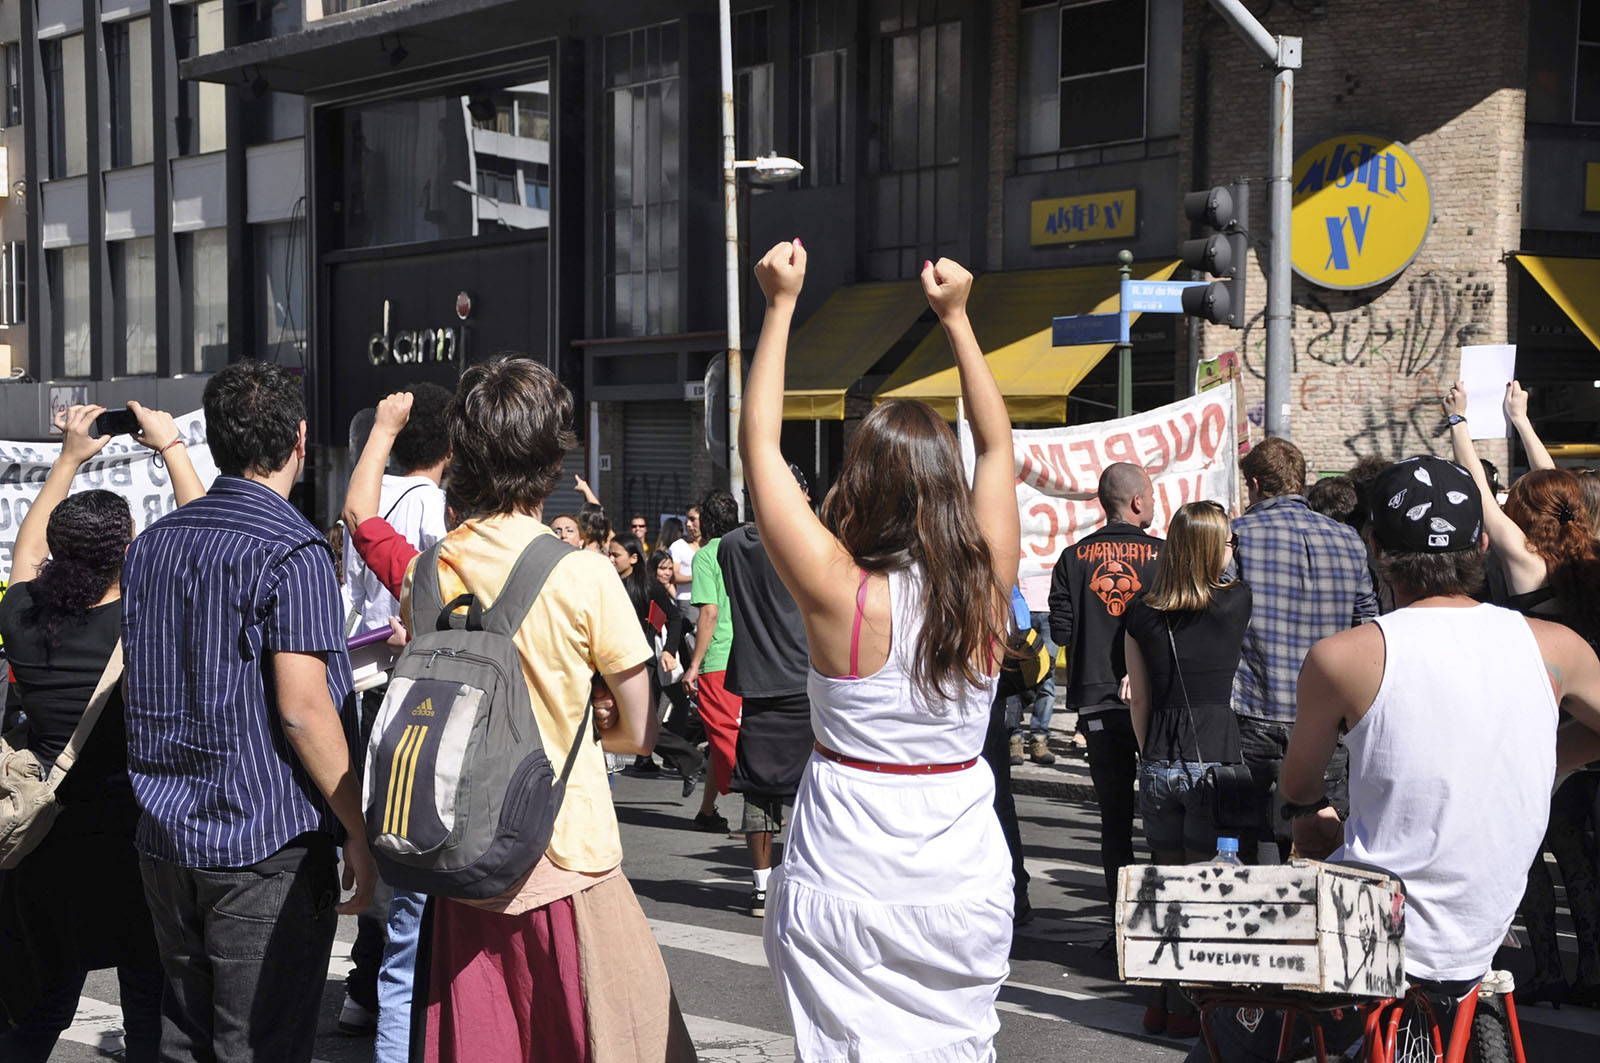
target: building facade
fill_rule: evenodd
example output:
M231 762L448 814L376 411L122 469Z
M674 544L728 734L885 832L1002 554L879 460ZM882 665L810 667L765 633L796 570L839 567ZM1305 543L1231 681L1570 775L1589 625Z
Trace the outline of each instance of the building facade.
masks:
M16 53L18 121L1 132L20 190L0 202L11 360L36 382L0 387L9 436L42 435L52 395L194 407L205 372L245 354L272 358L305 371L324 507L338 497L350 415L412 379L452 382L470 361L508 350L545 360L579 397L582 449L572 460L615 514L670 515L720 481L717 358L725 348L717 6L709 2L580 4L569 0L300 0L274 5L222 0L3 0L0 16L8 80ZM1202 0L741 0L732 6L738 156L791 155L806 165L798 181L740 190L740 229L747 262L778 240L801 235L813 254L793 347L784 449L823 485L873 397L911 387L950 363L915 281L923 260L949 254L980 274L972 311L986 349L1037 355L1030 378L1005 381L1018 423L1099 420L1115 412L1118 369L1104 347L1049 350L1049 317L1095 310L1115 293L1115 252L1132 250L1139 276L1168 275L1191 229L1179 206L1184 192L1242 178L1252 190L1247 327L1238 331L1152 314L1136 322L1131 406L1149 409L1191 390L1197 362L1233 352L1242 368L1247 416L1261 421L1269 74ZM1359 453L1402 454L1443 445L1436 398L1455 376L1463 343L1518 343L1542 425L1563 441L1593 438L1597 352L1580 285L1555 283L1600 254L1600 1L1399 4L1331 0L1270 10L1271 30L1303 36L1295 155L1362 133L1405 149L1429 195L1423 240L1381 281L1343 288L1312 264L1294 283L1292 430L1318 472L1346 468ZM760 294L746 283L742 311L746 350L760 327Z

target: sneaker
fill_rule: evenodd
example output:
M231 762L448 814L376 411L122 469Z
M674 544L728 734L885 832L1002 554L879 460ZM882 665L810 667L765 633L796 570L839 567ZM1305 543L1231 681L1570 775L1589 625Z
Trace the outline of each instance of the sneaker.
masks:
M693 821L695 829L707 832L728 832L730 823L720 813L713 811L708 813L697 813Z
M1012 766L1019 766L1025 762L1023 737L1020 733L1013 733L1009 740L1009 761Z
M754 889L751 894L749 905L749 914L753 917L764 917L767 892L761 889Z
M353 1000L347 993L337 1020L337 1027L343 1033L350 1036L359 1036L375 1034L377 1015L376 1011L365 1007Z
M638 773L647 774L652 774L659 773L661 769L659 765L654 761L652 757L640 755L636 757L632 765L633 770Z
M1028 756L1034 763L1042 765L1050 765L1056 762L1056 756L1050 751L1047 736L1040 734L1035 734L1031 739L1028 750Z

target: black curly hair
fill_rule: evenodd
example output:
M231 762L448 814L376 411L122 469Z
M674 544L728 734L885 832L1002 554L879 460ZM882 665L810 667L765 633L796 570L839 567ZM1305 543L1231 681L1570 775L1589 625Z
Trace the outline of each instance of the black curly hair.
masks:
M413 395L413 403L407 423L394 440L392 455L400 471L406 474L433 466L444 459L451 450L446 412L454 396L452 392L435 383L411 383L403 389Z
M228 366L209 379L202 394L211 456L222 475L272 474L285 467L295 453L301 424L306 416L302 381L276 364L248 359Z
M132 516L126 500L110 491L92 490L69 496L52 511L45 534L51 557L30 583L32 606L24 615L24 622L38 627L48 648L59 645L65 627L85 623L89 611L119 579L126 550L133 536Z

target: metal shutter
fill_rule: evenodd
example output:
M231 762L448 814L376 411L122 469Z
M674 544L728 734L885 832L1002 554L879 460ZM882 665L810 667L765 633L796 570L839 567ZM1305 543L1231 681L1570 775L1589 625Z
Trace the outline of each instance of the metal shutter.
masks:
M690 403L681 401L627 403L624 408L623 461L620 476L623 513L609 514L615 527L625 529L633 514L643 514L651 525L653 538L663 516L683 514L690 502L691 480L690 461L696 441L692 439Z

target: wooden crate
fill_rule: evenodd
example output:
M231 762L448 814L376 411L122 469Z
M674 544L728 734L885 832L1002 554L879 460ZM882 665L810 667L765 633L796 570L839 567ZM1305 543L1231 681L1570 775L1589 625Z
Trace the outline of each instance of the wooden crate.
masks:
M1363 996L1397 996L1404 988L1403 907L1398 881L1377 873L1299 859L1284 866L1237 867L1220 865L1128 866L1120 871L1116 915L1119 973L1125 981L1280 986L1294 990Z

